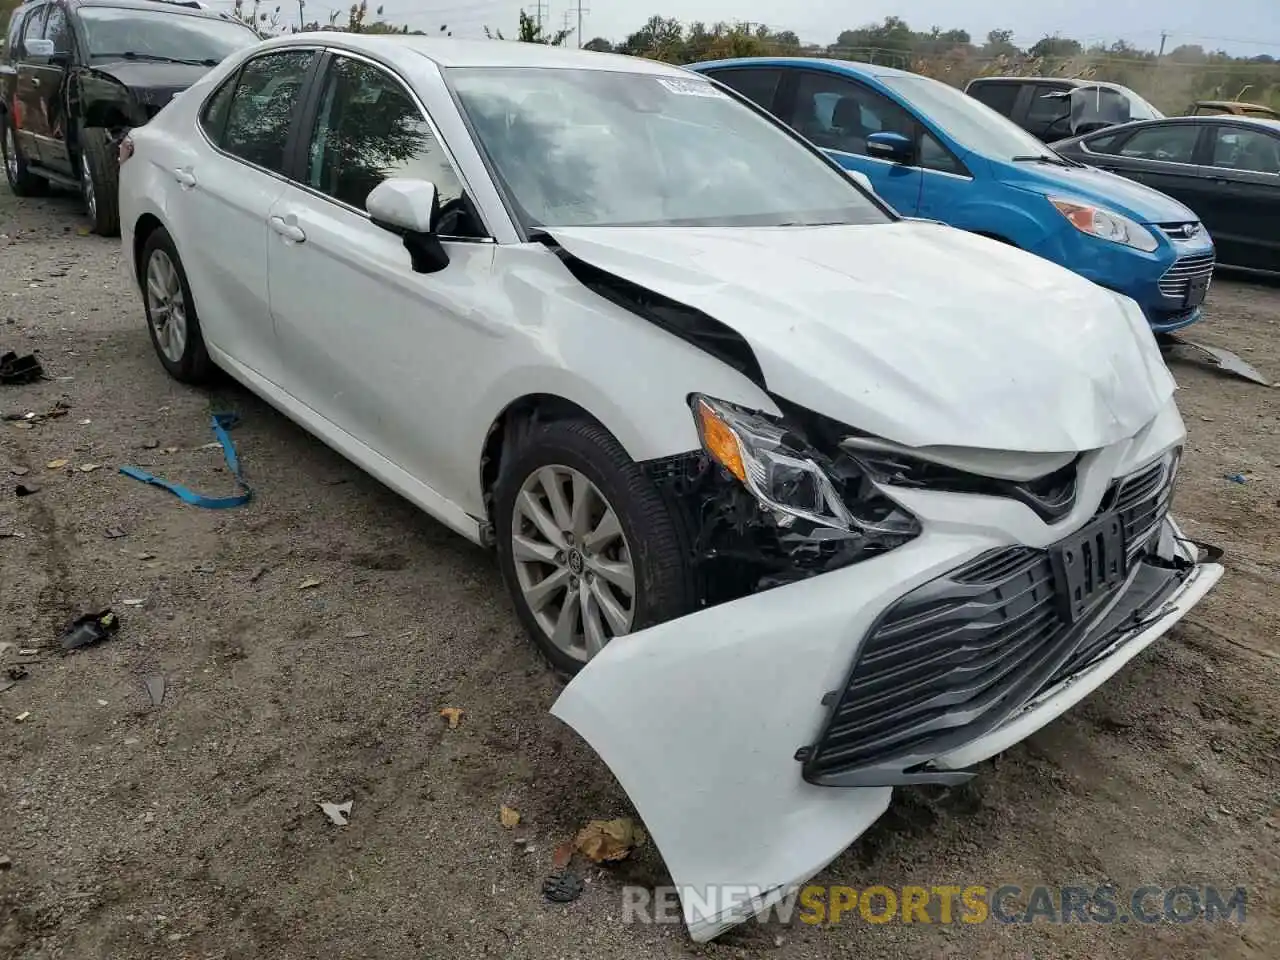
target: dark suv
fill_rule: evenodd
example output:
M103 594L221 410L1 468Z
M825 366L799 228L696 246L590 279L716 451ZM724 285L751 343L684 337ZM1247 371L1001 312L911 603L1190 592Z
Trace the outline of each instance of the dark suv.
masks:
M252 29L232 16L211 11L195 0L29 0L13 12L0 54L0 139L7 181L16 195L36 194L50 183L81 190L96 233L115 236L119 228L117 207L118 141L128 129L148 122L165 104L230 53L260 40Z
M1164 115L1128 87L1108 82L1091 82L1073 78L1033 77L982 77L972 80L965 88L966 93L1005 116L1044 142L1049 143L1086 133L1101 127L1134 120L1163 119Z

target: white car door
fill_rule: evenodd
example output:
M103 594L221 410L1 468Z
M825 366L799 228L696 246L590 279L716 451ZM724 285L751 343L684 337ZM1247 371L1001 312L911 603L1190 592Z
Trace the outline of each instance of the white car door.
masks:
M441 432L431 427L468 402L466 363L489 335L476 320L494 257L494 245L464 193L460 180L419 104L397 76L367 61L334 54L321 82L313 131L307 137L301 170L272 207L268 220L272 312L284 366L282 386L297 400L354 440L450 500L475 482L475 459L462 463ZM437 273L415 273L401 237L370 222L364 200L374 186L390 176L422 178L435 184L442 208L439 230L451 263Z
M320 51L294 48L253 57L213 94L198 119L205 138L171 155L171 174L177 183L170 224L183 257L194 298L199 303L203 330L208 344L264 378L278 382L279 363L271 317L268 284L268 216L273 204L285 189L286 143L309 69L315 64Z

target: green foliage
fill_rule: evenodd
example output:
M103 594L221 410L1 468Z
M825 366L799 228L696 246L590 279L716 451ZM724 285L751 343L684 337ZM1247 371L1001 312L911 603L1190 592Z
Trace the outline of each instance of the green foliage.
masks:
M1178 45L1162 57L1122 39L1111 44L1086 46L1074 38L1047 35L1025 50L1018 46L1010 29L991 30L982 43L975 43L968 31L934 26L919 32L898 16L841 31L830 45L803 43L795 32L751 23L683 23L675 18L655 15L619 43L596 37L586 47L682 64L726 57L770 55L796 55L838 58L901 67L961 86L978 75L1067 76L1110 81L1127 85L1168 113L1181 113L1200 99L1245 99L1280 107L1280 62L1271 56L1235 57L1197 45ZM525 39L527 17L522 15L520 39Z
M521 9L519 13L518 35L515 39L520 42L535 43L554 46L563 46L573 31L569 29L562 29L548 32L538 21ZM491 39L502 40L506 39L500 30L491 30L487 25L484 29L487 37Z

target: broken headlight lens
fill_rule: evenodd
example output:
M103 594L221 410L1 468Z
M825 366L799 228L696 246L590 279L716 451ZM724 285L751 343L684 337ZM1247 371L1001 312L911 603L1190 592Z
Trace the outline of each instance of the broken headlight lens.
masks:
M919 531L915 520L876 490L849 457L836 465L809 447L806 441L775 419L704 396L693 396L692 405L703 447L712 459L734 477L765 507L773 512L784 526L798 519L826 528L909 538Z

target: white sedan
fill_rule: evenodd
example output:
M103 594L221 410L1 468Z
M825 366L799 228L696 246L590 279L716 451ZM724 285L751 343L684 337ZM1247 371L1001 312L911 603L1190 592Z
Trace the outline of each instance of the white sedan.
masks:
M1167 515L1184 434L1171 380L1138 305L1030 254L938 224L904 221L795 134L715 82L662 63L518 43L312 33L267 42L229 58L121 144L120 204L124 253L135 270L160 363L184 383L223 369L333 447L466 538L495 548L519 618L551 664L574 677L553 707L611 766L655 838L681 896L691 936L703 941L797 889L883 814L895 785L952 782L1061 714L1172 626L1222 575Z

